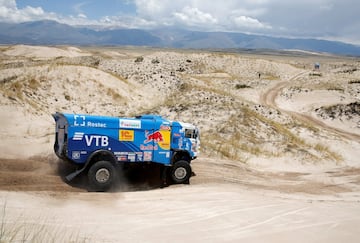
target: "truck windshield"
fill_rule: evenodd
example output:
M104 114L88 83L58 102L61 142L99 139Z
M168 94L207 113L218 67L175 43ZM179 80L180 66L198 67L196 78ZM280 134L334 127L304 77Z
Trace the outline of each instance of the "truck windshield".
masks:
M187 138L191 138L195 139L199 136L198 135L197 129L185 129L185 137Z

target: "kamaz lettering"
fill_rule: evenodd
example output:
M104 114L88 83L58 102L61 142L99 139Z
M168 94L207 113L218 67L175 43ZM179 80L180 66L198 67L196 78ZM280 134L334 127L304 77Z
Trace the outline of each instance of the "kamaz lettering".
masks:
M71 114L57 113L53 115L56 123L54 150L57 156L62 159L76 164L78 169L65 178L71 180L80 174L87 173L88 180L92 188L98 191L103 191L108 190L121 174L117 173L119 168L126 170L131 166L149 164L150 162L160 164L162 169L161 177L165 185L170 178L173 183L188 183L191 175L191 168L190 163L198 156L200 144L199 135L199 131L194 125L175 121L170 121L155 115L145 115L134 118L125 118Z

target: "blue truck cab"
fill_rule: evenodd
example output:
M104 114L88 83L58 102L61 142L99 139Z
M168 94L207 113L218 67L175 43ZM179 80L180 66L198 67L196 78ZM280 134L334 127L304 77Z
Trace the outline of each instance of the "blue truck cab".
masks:
M110 188L116 179L118 175L116 168L131 163L157 163L164 166L164 172L171 178L174 183L188 183L192 172L190 166L190 162L198 156L200 144L199 131L195 126L191 124L168 120L156 115L145 115L132 118L123 118L115 117L60 113L56 112L53 116L56 123L54 150L57 156L63 160L69 161L77 165L78 169L66 177L69 181L84 172L87 172L90 186L96 190L100 191L104 191Z

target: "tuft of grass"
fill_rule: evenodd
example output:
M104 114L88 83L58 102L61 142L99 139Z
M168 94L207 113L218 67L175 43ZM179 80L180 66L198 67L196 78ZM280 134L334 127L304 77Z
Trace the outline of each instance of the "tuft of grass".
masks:
M118 93L112 89L110 88L108 88L107 91L107 95L112 97L114 100L119 101L123 100L123 97Z
M143 62L144 59L141 55L139 58L138 56L135 60L135 63L138 63Z
M70 101L71 99L70 95L66 94L64 94L64 96L65 100Z
M318 72L313 72L309 73L309 76L322 77L322 73Z
M347 83L352 84L360 84L360 80L351 80Z
M251 88L251 87L245 84L236 84L235 87L237 89Z
M4 93L9 97L16 97L20 100L23 100L23 94L24 86L22 82L18 81L12 83L8 89Z
M29 87L30 88L33 90L37 90L41 85L39 81L34 78L32 78L28 81Z
M260 78L263 78L270 81L275 80L279 80L279 76L272 74L268 73L260 76L262 77Z
M69 231L64 231L60 228L53 228L45 221L41 222L41 219L36 222L38 223L33 223L33 219L27 223L27 218L19 218L11 222L7 222L6 217L6 210L7 206L6 201L3 206L1 211L0 234L0 242L85 242L85 239L80 239L79 234L75 232Z
M2 218L0 228L0 242L3 242L3 240L5 236L5 224L6 208L6 202L5 202L3 207L2 210Z
M318 143L319 144L314 145L314 149L319 152L323 154L326 159L334 160L334 161L338 162L343 161L343 157L340 155L330 150L329 147Z
M247 107L243 107L244 117L253 117L255 118L262 123L265 124L275 131L275 132L284 136L288 144L289 143L296 144L301 146L305 144L304 140L303 140L296 135L292 132L285 126L261 115Z
M334 85L335 86L329 86L327 89L327 90L332 91L337 91L344 92L344 88L339 87Z
M346 69L338 72L341 73L346 73L351 74L359 70L355 67L351 67L353 68Z
M179 90L183 92L190 91L191 89L191 85L190 85L187 83L181 83L180 87L179 85Z
M200 74L205 72L206 69L207 71L207 64L204 63L200 61L195 61L194 63L193 61L192 69L194 72Z
M0 84L4 84L12 81L17 79L19 77L16 75L12 75L14 76L11 76L4 78L0 81Z

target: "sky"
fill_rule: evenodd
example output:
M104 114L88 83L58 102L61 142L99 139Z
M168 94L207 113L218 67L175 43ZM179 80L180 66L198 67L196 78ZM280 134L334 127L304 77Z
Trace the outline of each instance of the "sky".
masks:
M152 29L175 27L189 30L239 32L243 33L295 38L312 38L342 41L360 45L360 0L354 0L216 0L0 0L0 22L9 22L16 23L48 19L71 25L80 25L113 28L129 28Z

